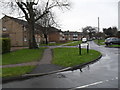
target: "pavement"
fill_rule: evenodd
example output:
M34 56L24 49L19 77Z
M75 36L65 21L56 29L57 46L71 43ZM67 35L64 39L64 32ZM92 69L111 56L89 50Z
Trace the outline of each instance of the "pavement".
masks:
M24 66L28 66L37 65L38 64L37 60L36 62L30 62L26 63L14 64L4 65L0 65L0 68L7 68L11 67Z
M64 68L56 65L51 64L52 58L52 52L50 48L47 49L45 49L44 53L42 58L35 69L31 72L29 73L31 74L44 73L46 73L58 70L63 69Z
M17 50L29 48L30 47L11 47L11 51L16 51Z

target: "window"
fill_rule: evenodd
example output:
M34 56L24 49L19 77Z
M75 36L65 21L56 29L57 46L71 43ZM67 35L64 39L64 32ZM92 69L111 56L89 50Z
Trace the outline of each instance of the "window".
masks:
M27 38L25 36L24 39L25 43L27 40Z
M74 34L72 35L77 37L79 35L76 34Z
M23 30L26 31L26 29L23 25Z
M3 31L7 31L8 30L4 27L3 26Z
M60 34L61 35L63 35L61 31Z

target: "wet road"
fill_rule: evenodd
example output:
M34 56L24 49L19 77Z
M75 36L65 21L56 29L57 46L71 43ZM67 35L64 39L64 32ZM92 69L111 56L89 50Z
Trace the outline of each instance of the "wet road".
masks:
M39 77L33 78L26 80L20 81L16 81L3 84L3 88L67 88L71 89L88 88L118 88L118 60L120 52L119 53L118 48L107 48L103 46L97 46L94 42L90 42L90 48L93 49L100 51L103 55L103 57L97 62L86 67L81 70L84 72L80 72L80 70L70 71L55 74Z

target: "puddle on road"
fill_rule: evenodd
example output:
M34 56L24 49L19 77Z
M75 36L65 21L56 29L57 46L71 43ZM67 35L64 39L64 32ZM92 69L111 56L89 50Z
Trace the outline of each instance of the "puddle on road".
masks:
M59 73L55 75L57 75L57 78L65 78L67 77L63 74Z

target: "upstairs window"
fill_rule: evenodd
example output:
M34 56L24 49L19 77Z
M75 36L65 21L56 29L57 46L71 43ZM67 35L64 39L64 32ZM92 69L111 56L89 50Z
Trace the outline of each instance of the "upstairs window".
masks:
M7 30L4 26L2 30L4 31L8 31Z

